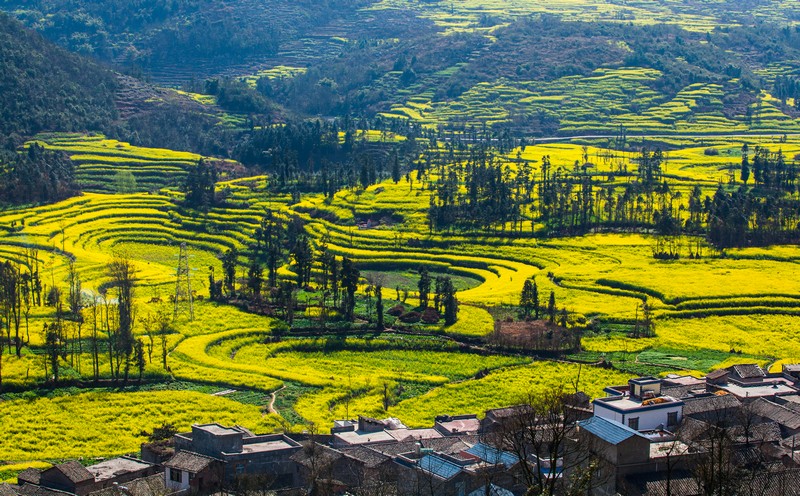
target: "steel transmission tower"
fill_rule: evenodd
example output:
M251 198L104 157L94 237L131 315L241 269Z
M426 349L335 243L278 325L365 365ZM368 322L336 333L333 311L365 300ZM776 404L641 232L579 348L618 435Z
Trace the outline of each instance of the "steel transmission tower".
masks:
M190 271L188 259L188 251L185 241L180 246L180 250L178 264L177 268L176 285L174 300L174 318L177 319L179 313L187 312L191 322L194 318L193 307L193 296L191 288Z

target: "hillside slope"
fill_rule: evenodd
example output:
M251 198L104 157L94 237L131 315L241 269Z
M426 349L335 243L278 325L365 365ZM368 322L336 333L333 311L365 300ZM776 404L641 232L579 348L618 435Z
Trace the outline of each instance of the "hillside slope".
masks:
M49 130L68 131L100 130L108 126L117 116L114 95L118 84L114 74L92 62L58 47L47 41L38 34L25 28L17 21L4 14L0 14L0 125L0 145L6 147L19 145L22 137Z

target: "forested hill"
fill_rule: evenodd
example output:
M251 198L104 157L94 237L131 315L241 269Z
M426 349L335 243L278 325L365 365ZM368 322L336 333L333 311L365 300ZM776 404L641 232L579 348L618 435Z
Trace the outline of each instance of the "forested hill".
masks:
M13 13L28 26L35 29L60 45L78 53L95 56L105 61L127 67L142 67L149 73L157 75L161 81L168 80L174 72L208 75L220 72L234 61L259 60L273 56L280 50L304 50L300 38L327 36L344 36L360 8L371 4L373 0L55 0L0 0L0 9Z
M24 137L43 131L79 131L104 129L116 118L115 93L117 82L113 72L50 43L37 33L24 28L20 23L4 14L0 14L0 119L0 146L7 148L19 145Z

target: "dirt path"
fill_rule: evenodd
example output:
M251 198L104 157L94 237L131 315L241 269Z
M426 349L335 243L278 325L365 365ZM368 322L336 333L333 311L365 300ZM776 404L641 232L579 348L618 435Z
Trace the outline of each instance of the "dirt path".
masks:
M271 398L270 402L268 406L268 413L271 413L279 415L278 411L274 409L274 405L276 400L277 393L286 388L285 384L284 386L283 386L277 390L271 393Z

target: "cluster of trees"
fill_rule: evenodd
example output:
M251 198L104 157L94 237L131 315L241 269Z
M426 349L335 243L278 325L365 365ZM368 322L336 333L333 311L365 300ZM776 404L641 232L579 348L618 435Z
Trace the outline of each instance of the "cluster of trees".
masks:
M457 321L458 307L458 300L456 294L456 290L450 277L446 276L437 276L433 281L427 267L421 266L418 271L420 277L418 283L419 308L423 313L430 307L435 311L438 316L443 314L445 321L445 325L452 325ZM432 282L434 291L433 298L431 299Z
M395 143L388 139L388 130L384 127L383 133L388 140L379 142L368 142L357 137L356 129L370 129L371 125L367 120L353 121L346 120L326 122L321 121L291 122L281 126L268 126L254 131L243 138L233 151L233 157L246 165L259 171L268 173L275 179L273 188L305 192L320 192L331 196L340 189L348 187L365 187L387 178L400 175L400 169L418 152L415 136L417 132L410 128L404 128L410 133L407 140L401 143Z
M508 167L501 166L492 152L484 145L468 150L465 163L461 166L452 152L448 160L454 160L445 168L445 160L439 160L437 175L438 179L432 186L434 193L431 197L429 212L430 225L432 229L440 230L456 228L472 230L504 229L509 222L514 223L520 219L521 212L519 195L525 195L527 191L523 185L515 184L517 180L524 181L524 173L514 177ZM431 165L420 163L419 171L425 171ZM467 187L464 191L461 187L462 183Z
M7 162L4 167L0 167L0 203L13 204L22 204L56 202L70 197L79 194L80 190L75 180L73 163L64 153L48 151L37 144L33 144L24 152L10 154Z
M256 312L281 317L289 326L293 325L296 311L313 306L319 309L318 317L323 329L328 321L351 322L364 318L381 330L385 325L385 319L383 294L384 276L379 274L364 278L355 263L347 257L339 257L328 248L329 239L326 234L315 246L305 232L302 221L298 218L284 219L268 209L254 232L248 248L242 252L232 249L221 255L222 277L218 278L212 266L209 278L210 298L215 301L232 303ZM457 321L458 301L453 281L447 276L432 277L427 267L421 266L419 270L419 307L411 312L394 313L396 307L387 313L398 316L405 323L404 317L414 313L417 317L407 322L415 322L432 318L435 323L443 316L447 326ZM295 281L279 277L278 270L288 262L295 275ZM367 314L356 316L356 306L362 300ZM298 303L297 292L305 291L305 303ZM357 293L362 286L365 295L358 298ZM397 287L398 301L401 290Z
M786 158L780 150L774 152L762 146L751 151L746 144L742 150L741 180L743 185L734 190L721 184L713 197L704 196L699 186L692 188L688 200L663 177L663 167L668 157L660 149L642 148L632 160L637 163L636 173L629 172L625 163L610 155L598 159L611 162L614 172L599 176L586 150L571 170L552 167L549 156L541 157L541 174L533 174L531 164L517 156L515 172L485 149L478 146L466 153L439 154L445 157L419 162L418 178L429 172L437 174L429 186L432 191L428 215L431 229L439 231L455 229L468 232L493 231L500 234L523 235L527 225L535 235L537 225L544 224L544 234L571 235L598 229L652 229L658 236L654 256L658 258L674 258L680 255L672 240L684 234L703 235L718 248L791 242L799 238L800 202L792 195L800 190L797 162ZM618 176L629 178L628 182L618 185L609 181ZM752 176L753 188L746 187Z
M184 184L185 197L184 202L186 206L196 209L208 210L216 205L216 184L218 177L217 172L213 164L203 159L201 159L196 166L190 168Z
M66 279L60 284L53 278L49 287L42 282L38 249L32 248L24 251L20 262L7 261L0 264L0 388L2 388L3 352L14 353L19 359L23 346L31 346L30 316L34 307L46 305L53 308L53 318L42 324L41 335L42 345L31 348L34 355L38 355L46 382L57 385L61 380L64 363L82 376L98 381L104 376L127 384L134 370L141 382L146 364L151 362L159 339L163 368L167 370L167 336L172 333L172 316L162 307L157 313L138 318L134 303L135 289L138 279L136 266L128 258L116 257L106 267L107 279L95 294L83 290L81 279L74 261L70 261ZM85 352L90 355L91 372L82 371L82 357ZM135 337L133 328L142 325L148 340ZM107 373L100 368L108 364Z
M493 150L483 145L456 155L451 148L450 152L434 160L438 163L428 169L420 167L418 176L429 170L436 172L436 179L430 186L433 191L429 212L431 230L448 230L457 229L467 231L495 230L501 233L522 234L525 224L534 227L536 222L544 223L547 233L556 234L580 233L602 225L613 227L632 227L652 225L678 213L676 202L681 193L673 193L666 182L661 181L663 153L659 150L642 149L638 157L639 166L637 179L622 186L622 193L613 185L601 187L585 148L583 161L577 161L572 170L552 167L549 155L541 158L541 175L534 174L530 163L518 154L515 174L504 161L497 159ZM622 175L631 176L626 169L618 172Z
M320 269L315 278L320 294L321 317L325 319L333 308L349 323L355 320L356 293L360 280L360 273L353 261L346 257L339 258L328 250L325 240L315 249L304 231L302 220L295 218L286 221L268 209L253 234L253 240L244 254L232 249L222 255L223 277L218 281L212 269L210 276L210 296L212 300L247 304L248 308L261 312L279 315L292 326L295 311L298 307L296 294L298 289L312 291L312 265L318 261ZM297 276L295 281L278 279L278 269L287 262L291 262ZM236 272L244 257L247 276L244 280L238 280ZM382 320L382 301L378 301ZM380 284L376 289L376 294L380 295Z
M565 307L559 311L557 307L555 293L551 291L546 304L540 298L537 284L535 278L525 280L520 297L520 304L521 316L526 319L532 318L537 320L546 315L550 324L555 324L558 318L558 324L563 327L567 326L568 313Z
M2 357L5 345L9 354L14 353L19 359L23 346L30 344L30 317L33 307L43 305L42 293L45 289L40 276L40 266L37 248L28 248L22 253L22 263L8 260L0 264L0 387L2 387ZM24 322L24 334L21 330Z
M788 99L793 99L793 105L796 110L800 110L800 78L786 75L780 75L775 78L773 86L773 96L781 100L782 104L786 105Z

